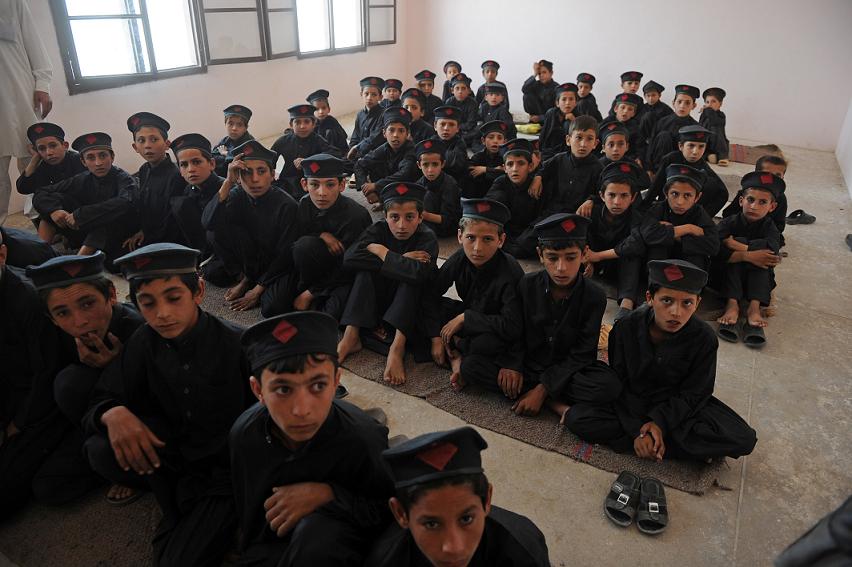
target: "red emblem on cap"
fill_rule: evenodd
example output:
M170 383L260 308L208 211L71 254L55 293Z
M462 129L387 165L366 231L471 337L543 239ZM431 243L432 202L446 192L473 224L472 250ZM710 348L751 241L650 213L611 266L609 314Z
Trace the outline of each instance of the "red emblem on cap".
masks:
M510 143L512 144L508 144L507 149L512 150L510 149L514 149L515 145L514 143Z
M621 164L620 166L620 170L625 173L629 173L631 170L630 166L627 164Z
M321 166L316 162L310 162L309 166L308 166L312 173L316 174L318 170L319 170Z
M627 101L628 99L629 98L627 94L624 94L620 97L622 101Z
M419 97L419 96L423 96L422 95L421 91L417 90L418 89L413 89L412 92L412 94Z
M607 129L611 131L617 127L617 124L614 122L607 125Z
M310 107L308 106L302 106L301 108L301 112L304 114L306 114L310 112Z
M71 264L63 265L62 268L70 277L74 277L81 271L83 267L83 263L73 263Z
M133 259L134 266L138 269L140 269L149 264L153 259L149 256L142 256Z
M173 145L178 148L185 144L185 140L179 140Z
M631 72L630 74L630 78L635 79L636 79L638 74L635 72Z
M433 144L431 141L428 140L423 142L423 147L429 149L427 148L431 148Z
M449 108L445 110L445 114L449 116L450 114L451 116L454 112L455 111L451 108Z
M686 167L682 167L680 170L680 173L683 174L688 174L689 172L689 171Z
M438 471L443 471L449 462L458 451L458 447L451 443L441 443L432 446L425 450L417 454L417 459L425 463Z
M375 78L370 78L369 82L374 85L377 84L377 79Z
M273 337L281 343L286 344L298 333L298 329L288 321L284 320L278 323L272 332Z
M697 132L696 135L696 139L703 139L704 137L704 133L702 132Z
M677 265L670 265L663 269L664 274L669 282L673 282L684 278L683 273Z
M131 119L131 123L134 125L138 125L141 121L141 119L139 116L135 116Z
M409 190L405 185L399 184L395 189L398 195L402 195L406 194Z
M89 134L85 139L86 142L90 144L92 144L97 140L97 136L93 135L95 134Z
M245 155L249 155L253 154L254 150L253 146L247 146L243 151L242 153Z
M236 106L232 108L234 109L232 110L236 111L240 111L243 109L239 106Z
M34 132L39 133L44 132L44 127L40 126L40 125L33 128Z
M583 74L582 77L583 81L588 81L590 77L588 74Z
M763 184L772 184L774 179L774 178L773 174L762 174L760 177L760 182Z
M566 219L559 225L563 228L564 232L569 234L573 232L576 227L576 223L571 219Z
M486 202L478 202L480 203L476 203L475 208L477 212L482 213L487 212L491 210L491 204Z
M507 129L507 125L503 122L500 122L499 126L501 130L505 130L504 131Z

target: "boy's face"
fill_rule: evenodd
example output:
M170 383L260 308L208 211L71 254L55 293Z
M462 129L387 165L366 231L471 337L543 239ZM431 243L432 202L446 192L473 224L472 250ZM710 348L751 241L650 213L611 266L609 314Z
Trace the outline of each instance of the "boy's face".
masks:
M498 132L489 132L482 140L483 145L488 153L493 155L499 153L499 147L506 141L504 133Z
M306 138L314 131L316 123L314 119L307 117L298 117L290 120L290 124L295 135L300 138Z
M685 214L696 204L699 199L698 193L694 187L688 183L683 181L675 181L669 188L666 195L668 205L675 214L680 215Z
M136 299L139 310L149 326L161 336L166 339L173 339L183 337L194 327L197 322L199 314L199 306L204 296L205 282L200 279L198 292L193 294L180 277L176 276L159 277L141 285L136 294Z
M271 166L267 162L259 160L249 160L244 162L246 168L240 171L240 176L241 186L249 196L256 199L266 194L269 190L274 180L274 171Z
M624 93L631 93L635 94L639 90L640 82L641 81L634 80L630 81L625 81L621 83L622 88Z
M540 260L554 284L560 287L567 287L573 284L577 278L579 273L583 258L583 251L578 245L569 245L568 247L558 250L548 247L537 246L537 251Z
M635 200L636 196L631 190L630 184L625 183L609 183L600 193L603 201L610 214L617 216L626 212Z
M383 91L384 98L393 101L398 100L400 96L401 92L400 90L394 87L386 87Z
M747 220L751 222L759 220L765 217L776 209L777 203L770 192L754 188L748 188L739 199L739 203Z
M459 82L452 87L452 91L454 96L457 100L462 101L466 100L469 94L469 90L466 84Z
M701 298L697 294L666 288L660 288L653 297L646 291L646 301L652 308L654 312L654 324L660 330L666 333L676 333L687 323L700 304Z
M485 100L489 106L494 107L498 106L504 102L504 97L502 93L494 92L489 92L484 95Z
M678 142L679 148L684 158L690 163L694 163L700 160L704 155L706 148L706 143L693 141Z
M381 97L378 87L364 87L361 92L362 100L364 104L367 109L371 109L376 106L379 102Z
M463 229L458 229L458 240L462 247L467 258L477 269L490 261L505 242L505 233L499 234L497 225L486 221L476 220L478 221L468 221Z
M451 140L459 131L459 123L455 120L443 118L440 118L435 121L435 128L439 136L443 140Z
M333 361L327 359L320 361L308 357L303 372L295 373L276 373L263 368L260 381L252 375L250 381L253 392L262 405L266 407L275 425L285 439L285 443L293 449L312 439L325 422L331 409L335 391L341 377L341 368L335 370Z
M434 89L434 82L430 80L424 80L419 82L418 81L418 86L421 91L427 96L431 95Z
M543 66L540 66L539 71L539 81L542 83L548 83L552 80L553 74L551 70Z
M151 164L158 164L163 160L170 145L170 141L166 140L163 136L162 132L157 128L145 126L139 129L135 134L132 146L135 151L142 156L145 161Z
M302 178L301 181L302 188L307 192L312 202L318 209L323 210L329 209L335 204L341 193L345 188L345 183L337 178Z
M404 201L402 202L392 202L388 207L385 214L387 223L394 237L398 240L404 241L409 239L416 231L422 221L422 213L418 210L417 203L413 201Z
M407 127L399 123L390 123L384 130L384 136L387 142L394 151L398 150L404 143L407 139L408 135L408 131Z
M644 99L649 105L653 105L659 102L660 98L660 93L656 91L648 91L644 93Z
M53 322L57 326L65 333L74 338L79 339L88 346L95 346L91 341L95 338L103 340L107 335L113 312L113 307L117 301L115 288L111 286L109 297L105 297L97 288L88 283L76 283L67 287L53 289L47 296L46 306Z
M83 163L90 173L99 178L104 177L109 173L114 160L114 156L111 150L103 148L86 150L82 155L82 159Z
M722 103L719 99L714 96L709 96L705 98L705 105L710 108L717 111L720 110Z
M315 118L319 121L323 120L326 117L330 114L330 107L327 101L322 99L313 100L313 104L316 109L314 113Z
M577 103L576 95L572 92L561 92L557 100L557 105L559 109L563 114L567 114L572 113Z
M578 97L582 98L588 95L592 90L592 85L588 83L584 82L577 82L578 90Z
M761 165L760 171L772 173L783 180L787 167L786 165L776 164L766 162Z
M56 165L62 162L69 147L69 143L52 136L35 139L34 147L42 160L50 165Z
M417 163L419 168L428 181L433 181L440 176L444 165L444 161L438 153L423 153L419 158Z
M679 92L673 102L673 109L678 117L687 117L696 106L695 100L688 95Z
M616 105L615 112L615 116L617 121L622 122L626 122L635 116L636 112L636 108L633 104L620 103Z
M486 518L490 512L491 495L492 491L490 485L484 507L482 501L467 484L444 486L426 491L410 508L407 514L397 498L391 498L390 506L396 520L402 529L408 529L418 548L431 565L463 567L469 565L480 544L484 530Z
M494 82L497 76L498 72L496 68L491 66L487 66L482 69L482 74L484 79L486 83Z
M211 157L206 156L199 149L191 148L178 152L177 157L179 169L182 176L190 185L198 185L205 182L215 170L215 160Z
M451 66L453 65L447 67L445 74L447 80L452 80L452 78L459 74L460 70L455 66Z
M532 166L529 156L524 155L514 154L506 154L504 158L504 169L511 182L516 185L521 185L528 179Z
M611 134L606 139L603 149L607 158L613 161L621 160L629 149L629 144L624 134Z
M239 116L233 116L227 116L225 121L226 129L228 137L232 140L239 140L247 131L247 124L243 118Z
M567 141L572 153L575 157L582 158L587 156L595 149L597 142L597 134L592 128L587 130L578 130L569 135Z
M403 100L403 107L411 113L411 118L412 122L422 119L423 113L422 108L418 100L414 98L407 98Z

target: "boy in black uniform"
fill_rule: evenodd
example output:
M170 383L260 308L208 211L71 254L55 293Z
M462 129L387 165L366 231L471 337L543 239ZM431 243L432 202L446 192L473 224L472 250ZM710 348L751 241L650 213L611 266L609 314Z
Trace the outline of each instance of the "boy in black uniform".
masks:
M454 430L425 434L387 450L383 454L395 481L396 496L390 499L389 504L396 521L376 543L365 563L365 567L411 567L431 565L455 565L469 567L511 566L516 567L550 567L548 552L543 534L528 518L491 505L492 487L482 470L480 453L488 445L471 426Z
M467 150L467 146L460 133L460 110L454 106L441 106L434 109L435 123L435 129L439 138L446 144L446 161L444 170L456 179L457 183L464 189L468 179L469 161Z
M787 163L785 159L779 156L771 155L766 155L761 157L757 160L754 171L772 173L783 180L787 167ZM782 247L786 244L783 234L786 224L786 219L788 207L785 185L776 200L777 205L775 209L769 213L780 234L780 246ZM744 195L741 189L728 206L722 212L723 217L739 214L742 210L740 198Z
M411 122L409 126L411 140L416 144L422 141L433 137L437 135L431 121L425 121L426 97L422 91L416 88L409 88L401 95L402 107L409 111L411 118Z
M424 111L423 120L430 124L434 124L434 109L443 105L443 100L437 96L433 94L436 75L432 72L428 70L422 70L415 75L415 79L418 87L423 93L425 98L424 105Z
M459 109L460 113L459 119L460 135L469 147L474 140L471 137L476 130L478 115L478 106L473 96L470 88L471 80L464 73L460 73L452 79L452 96L445 99L444 104L454 106Z
M452 82L455 76L461 73L462 69L461 64L455 61L450 60L445 63L443 67L443 71L445 74L445 79L442 91L441 100L445 101L452 96Z
M321 153L334 155L337 151L323 138L316 131L317 120L315 116L316 108L308 104L301 104L290 107L288 111L290 115L289 124L292 131L281 136L272 144L271 149L284 159L284 166L278 177L279 185L283 188L297 201L305 195L301 184L302 176L301 162L305 157Z
M500 152L500 148L507 140L508 125L501 121L491 121L480 126L480 141L483 149L472 156L469 161L469 178L466 186L462 191L462 195L467 198L483 198L497 178L504 174L502 158Z
M285 314L256 324L243 333L242 342L251 366L251 389L260 402L242 414L231 429L230 440L233 483L241 539L239 565L276 567L326 566L361 567L370 542L386 524L389 515L385 503L393 488L379 454L387 447L387 429L354 405L334 399L335 387L340 384L341 371L336 357L337 323L330 315L314 312Z
M171 202L171 209L181 235L178 240L201 251L201 258L207 258L211 254L206 231L201 222L204 209L211 199L215 198L224 180L215 173L216 165L210 141L198 133L189 133L174 139L170 148L174 152L179 171L185 182L182 195L174 197Z
M565 419L569 429L587 442L607 444L619 452L633 452L641 458L660 461L664 458L677 458L703 460L728 456L734 458L750 454L756 443L756 432L735 412L712 395L715 382L718 341L709 325L694 315L700 303L700 294L707 281L707 272L679 259L649 262L649 289L645 296L648 302L619 321L609 335L609 362L622 384L621 394L614 404L577 404Z
M50 245L42 240L35 234L27 230L8 228L3 229L4 234L3 241L7 248L6 265L21 269L31 265L38 265L60 254Z
M620 79L620 85L622 89L622 94L635 94L638 92L643 73L636 71L628 71L621 74ZM617 95L610 108L609 117L613 117L619 100ZM641 119L642 103L640 102L636 110L636 116Z
M657 260L671 258L684 260L704 269L709 268L710 258L716 255L719 249L718 231L712 219L698 203L702 195L702 187L705 177L704 171L682 164L673 164L666 169L666 182L663 189L666 200L654 204L647 210L640 229L649 260Z
M79 250L79 255L92 255L97 249L106 252L108 264L119 254L127 237L134 232L136 221L132 213L132 200L139 189L136 180L125 171L113 165L114 157L110 136L100 131L83 135L74 140L72 147L79 152L87 170L55 184L44 187L34 195L33 204L40 214L45 228L39 232L46 242L51 242L57 232L68 239L70 248Z
M384 82L380 77L371 76L363 78L360 82L361 97L365 106L357 113L352 134L349 140L349 151L345 158L355 160L359 156L365 156L368 152L369 141L373 135L382 130L382 117L384 110L379 104L381 97L381 91L384 86Z
M726 118L725 113L720 110L726 94L725 90L718 87L712 87L705 90L702 94L704 105L700 111L699 124L709 130L713 135L712 141L715 152L708 156L708 161L726 167L729 163L729 141L725 133Z
M461 216L460 191L454 178L443 171L445 160L445 145L438 137L418 143L415 148L416 163L423 175L415 182L426 189L424 200L423 223L435 232L438 237L445 237L454 234L457 229L459 220Z
M320 89L313 92L307 96L306 101L316 109L314 113L317 120L315 130L317 134L328 142L331 146L335 148L340 156L346 155L349 149L346 132L335 117L330 114L329 92L324 89Z
M253 112L243 105L235 104L224 109L224 114L227 136L221 139L214 149L214 158L216 162L216 174L222 177L226 176L229 162L233 159L233 149L255 138L248 131L248 126Z
M384 85L382 92L382 99L379 104L384 109L402 106L402 102L400 98L403 86L402 81L395 79L386 79Z
M602 120L602 116L598 108L595 97L592 93L593 86L596 80L595 76L589 73L580 73L577 77L576 82L578 90L578 97L575 111L574 112L575 116L589 115L599 122Z
M565 152L568 148L566 142L571 122L575 119L574 111L577 104L577 98L578 86L572 83L563 83L555 89L555 106L546 111L539 137L539 144L542 160L546 161L558 153Z
M382 189L390 183L401 181L414 181L418 176L413 144L408 137L411 114L401 106L387 109L384 113L382 131L386 142L359 159L355 164L355 175L356 185L370 203L377 203Z
M534 123L541 123L548 109L553 106L556 99L555 92L557 84L553 79L553 63L543 59L533 63L533 74L524 82L522 87L524 111L529 114L529 122Z
M282 189L274 185L274 169L278 154L263 147L259 142L253 140L235 149L235 158L228 167L228 176L222 184L216 197L210 200L203 213L202 224L211 234L211 244L216 258L204 266L204 279L220 287L232 286L223 297L232 310L242 311L252 309L260 304L262 314L286 309L293 301L281 290L291 288L292 258L291 247L296 237L296 201Z
M661 100L661 95L665 88L657 82L652 80L645 83L642 87L645 102L643 106L643 111L640 120L640 132L647 148L650 143L657 123L660 119L670 115L674 112L670 106Z
M658 119L646 151L646 159L642 161L646 171L653 173L658 170L664 156L675 149L679 130L685 126L697 125L699 123L690 114L696 107L696 100L700 94L697 87L682 84L674 87L676 95L673 101L673 114Z
M443 265L423 304L424 334L431 339L432 359L439 365L445 365L448 360L452 369L451 385L458 392L470 382L513 398L517 395L512 384L506 382L500 369L506 366L509 354L522 334L522 314L516 287L524 271L515 259L501 249L505 241L504 226L510 218L510 212L501 202L485 199L463 199L463 216L457 232L461 247ZM441 296L452 286L456 286L460 301Z
M386 218L378 221L366 230L354 245L347 250L344 257L344 268L356 275L340 323L346 328L337 349L338 357L341 363L351 354L362 349L360 333L363 329L385 344L390 343L383 380L392 385L402 384L406 379L403 361L407 340L413 336L422 291L437 271L438 242L433 231L421 225L425 190L422 186L412 183L391 183L383 189L381 195Z
M230 546L237 528L228 449L228 433L233 423L254 401L249 385L250 369L239 343L241 329L198 308L204 298L204 284L196 270L198 251L173 244L152 244L139 249L116 260L130 283L130 296L147 322L132 335L119 358L107 369L83 423L90 436L85 445L91 466L105 478L114 479L117 472L133 470L145 478L156 498L163 515L153 540L154 565L219 565Z
M483 87L485 100L480 104L478 112L478 126L496 120L506 123L508 128L507 133L508 138L515 138L517 135L517 131L507 105L504 103L506 96L506 87L501 83L486 83ZM475 152L482 150L480 131L478 127L475 131L470 132L467 139L470 140L469 144Z
M628 160L627 155L630 149L629 139L630 135L629 131L618 121L614 121L600 126L598 135L604 155L600 157L598 161L604 169L612 163L624 160ZM651 186L651 180L647 173L642 169L638 174L636 179L637 195L637 201L633 206L637 206L639 202L642 202L642 197L638 192L646 189Z
M493 60L486 60L481 64L481 68L484 84L479 86L476 93L476 102L481 105L485 100L485 86L490 83L494 83L504 86L504 91L508 91L506 85L501 81L497 80L498 71L500 67L499 63ZM508 111L510 104L508 94L506 94L503 102Z
M613 122L617 122L624 126L629 132L629 145L627 154L627 158L636 161L641 164L646 152L645 146L645 142L640 132L640 119L637 114L643 103L642 98L638 95L630 93L623 93L616 96L612 104L613 111L601 124L601 128Z

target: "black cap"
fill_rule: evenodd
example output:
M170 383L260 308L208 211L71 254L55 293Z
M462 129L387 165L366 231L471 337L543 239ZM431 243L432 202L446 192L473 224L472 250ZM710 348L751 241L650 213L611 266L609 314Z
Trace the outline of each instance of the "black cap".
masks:
M662 287L691 293L700 294L707 283L708 273L687 261L676 259L667 259L665 260L653 260L648 263L648 278L649 284L656 284Z
M592 85L594 84L596 80L595 76L589 73L579 73L576 79L577 83L583 82Z
M362 79L359 84L362 88L369 87L376 87L380 92L384 87L384 80L378 77L373 76L369 76Z
M650 80L643 85L642 88L643 94L651 91L659 92L657 93L661 93L666 89L662 85L652 80Z
M382 455L390 469L395 488L399 489L419 484L465 475L482 473L481 452L488 445L478 432L471 427L466 426L454 430L435 432L421 435L384 451Z
M437 106L433 111L433 113L435 120L442 119L451 119L460 122L463 114L459 108L451 105Z
M114 264L121 269L125 277L129 280L142 277L170 276L197 273L197 261L199 250L172 243L157 243L144 246L115 260Z
M675 94L685 94L689 96L694 99L698 99L700 92L698 88L690 85L681 84L675 86Z
M321 153L304 158L301 163L301 168L305 178L338 178L345 177L349 172L345 161L337 157L325 153Z
M76 138L72 143L72 148L76 151L82 154L84 152L93 149L112 149L111 144L111 138L108 134L101 132L94 132L92 133L84 134Z
M188 149L197 149L199 150L208 157L212 157L212 150L211 143L207 138L200 134L196 133L190 133L177 137L172 141L171 148L177 158L179 152Z
M492 67L498 70L499 70L500 66L501 65L497 62L493 60L485 60L481 65L481 69L484 69L483 70L487 67Z
M555 93L555 97L558 98L561 93L566 92L572 92L576 94L578 92L578 88L576 84L568 82L570 83L563 83L557 86Z
M243 118L247 124L252 116L252 111L248 107L241 105L236 104L226 107L223 112L225 117L232 116L237 116Z
M462 217L490 222L502 227L508 222L511 217L511 212L504 204L498 201L486 198L472 199L461 198L462 213Z
M386 79L385 82L384 88L395 88L402 91L403 84L401 80L397 79Z
M249 140L238 146L231 151L232 155L237 156L243 153L242 161L253 160L258 160L267 162L274 170L277 163L278 157L277 153L266 148L262 144L256 140Z
M643 105L643 101L642 97L634 93L621 93L615 97L613 103L614 105L621 104L628 104L632 105L637 108L637 109Z
M702 94L702 99L706 99L708 96L712 96L716 98L721 102L725 98L726 94L725 90L719 87L711 87L704 90Z
M508 131L508 125L506 122L499 120L493 120L480 125L479 131L482 137L484 137L488 134L492 132L497 132L501 133L505 136Z
M416 88L409 88L404 91L399 99L403 101L408 98L412 98L418 101L421 107L423 107L425 103L426 98L424 94L420 89Z
M501 82L490 82L483 85L485 94L493 93L502 94L505 96L507 95L507 88L505 84Z
M631 186L634 193L637 188L637 184L642 173L642 170L635 162L627 160L620 160L609 163L602 171L600 177L600 186L602 190L608 183L615 182L622 182L627 181Z
M435 73L429 70L423 70L414 75L414 77L418 82L423 81L434 81L436 76Z
M89 256L77 255L65 255L52 258L37 266L31 265L26 268L26 275L32 282L37 290L41 290L69 286L73 284L97 280L105 276L104 271L105 253L98 251Z
M753 171L744 175L741 181L741 186L743 190L753 188L762 189L771 193L776 201L785 192L786 184L783 179L769 172Z
M445 74L449 66L455 66L458 70L460 72L462 71L462 67L461 64L456 61L450 60L449 60L444 64L443 69L443 71Z
M61 141L64 141L65 133L61 127L55 124L46 122L40 122L32 125L27 129L26 134L32 145L35 146L37 140L46 137L55 137Z
M625 136L625 138L629 140L629 131L622 123L615 121L609 122L600 126L599 131L599 137L601 140L602 145L610 135L617 134L621 134Z
M307 102L312 103L318 100L325 100L327 101L330 95L329 91L323 89L319 89L307 95L306 100Z
M538 63L539 63L539 65L544 67L548 69L548 70L552 72L553 70L553 62L549 61L545 59L541 59Z
M389 184L382 189L380 196L383 203L386 204L394 202L400 202L413 201L422 203L424 199L426 190L423 186L416 183L408 182L395 182Z
M422 154L435 153L440 155L441 159L445 159L446 151L446 145L440 138L434 137L429 139L423 140L416 144L415 149L415 155L418 159Z
M298 118L308 118L315 119L314 113L317 109L315 107L309 104L301 104L289 107L288 111L291 120Z
M463 83L470 88L471 80L465 73L460 73L452 78L451 83L452 88L459 83Z
M700 193L706 176L703 170L698 169L684 164L671 164L666 169L666 183L676 180L685 181L692 184Z
M636 71L627 71L622 73L620 77L622 83L628 81L639 81L643 78L643 73Z
M393 123L398 123L403 124L406 128L410 126L411 120L411 115L409 111L402 107L388 107L383 113L382 118L383 128L384 128Z
M296 355L315 354L325 354L333 357L337 356L338 322L329 314L313 311L300 311L269 318L254 324L242 333L241 342L255 377L271 362Z
M678 138L680 142L689 141L707 143L710 131L697 124L681 127L678 131Z
M171 126L168 122L162 118L152 113L146 112L139 112L130 116L127 120L127 127L129 131L135 134L138 130L144 127L151 127L159 129L166 137Z
M523 138L516 138L511 140L510 140L500 146L500 157L505 159L506 154L524 154L531 159L533 151L531 141Z
M588 218L576 214L564 213L558 213L549 216L533 226L539 243L555 243L586 240L587 228L590 223Z

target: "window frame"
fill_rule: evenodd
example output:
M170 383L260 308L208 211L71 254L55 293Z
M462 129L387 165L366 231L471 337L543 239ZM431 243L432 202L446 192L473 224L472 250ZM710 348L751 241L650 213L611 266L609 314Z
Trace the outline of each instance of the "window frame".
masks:
M370 46L389 45L397 43L397 33L398 29L397 18L397 0L364 0L366 9L365 27L367 36L365 43ZM369 12L373 10L382 10L390 8L393 12L393 40L374 41L370 40L369 19ZM374 2L387 2L389 3L372 4Z
M361 45L343 48L334 48L334 23L333 0L324 0L327 6L329 17L328 29L331 48L325 50L309 52L302 52L298 40L298 12L296 8L296 0L293 0L294 10L296 13L296 40L297 50L296 54L298 59L307 59L342 54L362 52L367 51L368 41L368 32L367 13L369 0L360 0L361 8L361 19L362 41Z
M268 19L266 15L266 0L255 0L255 8L204 8L204 0L195 0L201 20L201 43L207 65L218 65L238 63L259 62L269 60L269 51L267 46L270 41L268 31ZM258 34L260 38L260 44L261 54L258 56L215 59L211 57L207 31L205 13L247 13L256 11L258 23Z

